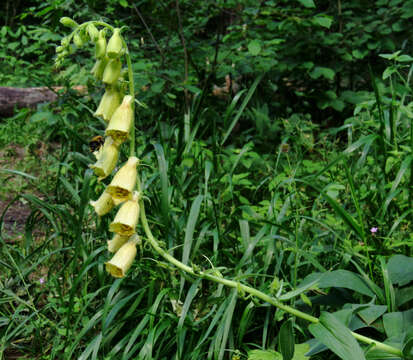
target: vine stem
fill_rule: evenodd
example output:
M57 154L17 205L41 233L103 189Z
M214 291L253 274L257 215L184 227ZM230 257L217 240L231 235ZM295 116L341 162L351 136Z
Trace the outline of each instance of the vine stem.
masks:
M141 222L148 240L154 250L166 260L181 270L193 276L219 283L229 287L234 288L241 292L247 293L268 303L290 314L308 321L315 324L319 323L319 319L285 304L275 298L256 289L236 281L227 279L219 275L207 272L208 271L199 271L183 263L171 255L165 250L160 245L152 233L146 216L146 215L143 197L139 200ZM403 356L401 350L357 333L351 332L352 335L358 340L367 344L374 344L376 348L401 357ZM141 191L141 185L139 175L137 178L137 188L140 193Z

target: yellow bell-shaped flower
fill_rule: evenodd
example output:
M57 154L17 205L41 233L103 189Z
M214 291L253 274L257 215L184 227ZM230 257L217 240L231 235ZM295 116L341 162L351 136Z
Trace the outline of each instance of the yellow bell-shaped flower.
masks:
M116 109L111 118L105 133L107 137L110 136L119 144L123 142L128 138L133 122L133 115L132 103L133 99L131 95L126 95L123 99L122 104Z
M139 160L135 157L130 157L126 163L120 168L113 178L110 184L107 188L108 193L115 199L120 200L127 200L132 197L132 193L135 188L137 175L137 167Z
M108 122L111 118L116 109L119 107L121 98L119 93L115 87L108 86L107 88L94 115L103 119Z
M137 254L136 243L135 241L129 241L122 245L119 249L115 254L111 260L105 263L107 272L114 277L119 278L123 278L131 266Z
M105 83L111 85L116 83L120 76L122 67L122 64L119 58L115 58L117 59L111 59L107 64L104 70L102 80Z
M122 236L130 236L135 233L135 229L139 219L139 211L138 194L139 193L135 192L132 199L127 201L122 204L117 213L113 221L109 227L109 231L114 232Z
M101 150L97 154L97 162L90 166L94 171L95 174L99 177L98 179L99 181L105 178L110 175L116 166L118 159L119 155L119 151L117 146L111 137L107 137Z
M117 58L123 54L123 44L122 39L120 35L120 30L119 28L115 28L111 37L108 43L106 51L106 55L110 58Z
M108 250L109 252L114 253L124 244L128 241L130 237L128 236L123 236L115 233L115 234L112 239L107 241Z
M110 212L111 210L115 205L112 198L110 194L105 190L101 195L96 201L90 201L90 203L94 208L94 209L98 216L102 216Z

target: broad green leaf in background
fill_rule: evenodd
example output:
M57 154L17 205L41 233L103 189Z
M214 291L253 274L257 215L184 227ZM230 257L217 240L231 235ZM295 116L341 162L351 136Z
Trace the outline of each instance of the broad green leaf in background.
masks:
M283 358L281 354L273 350L252 350L248 352L248 360L283 360Z
M325 312L320 316L320 322L309 326L310 331L314 337L326 346L343 360L364 360L365 358L364 354L360 346L351 333L352 332L332 314Z
M295 340L292 320L291 319L285 322L284 322L280 329L278 341L279 343L279 350L280 350L282 354L283 360L290 360L293 358L294 354L295 347L294 346Z
M298 0L301 4L307 8L314 8L316 7L314 1L312 0Z
M261 52L261 46L260 41L256 40L252 40L248 45L248 50L251 55L256 56Z
M391 257L388 263L388 270L391 282L396 285L403 286L407 284L413 280L413 258L398 254Z

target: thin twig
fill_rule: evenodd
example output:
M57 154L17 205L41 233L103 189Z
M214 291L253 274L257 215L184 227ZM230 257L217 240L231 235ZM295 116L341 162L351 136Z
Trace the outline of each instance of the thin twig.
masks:
M138 16L149 34L155 46L160 54L162 59L162 63L165 63L165 57L163 52L161 48L154 37L150 29L146 23L142 15L138 9L135 4L132 4L133 7Z
M176 0L176 7L179 29L178 27L179 34L183 48L184 54L184 59L185 75L184 82L186 85L188 78L188 56L185 39L183 33L182 23L179 5L179 0ZM189 109L189 105L188 92L186 88L184 88L185 101L186 107L186 111L184 112L188 113Z

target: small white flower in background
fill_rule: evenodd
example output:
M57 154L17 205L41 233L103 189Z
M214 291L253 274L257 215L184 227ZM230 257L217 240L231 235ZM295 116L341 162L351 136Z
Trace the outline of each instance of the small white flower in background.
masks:
M44 277L41 277L39 280L39 282L41 285L45 283L45 281L46 281Z

